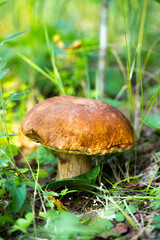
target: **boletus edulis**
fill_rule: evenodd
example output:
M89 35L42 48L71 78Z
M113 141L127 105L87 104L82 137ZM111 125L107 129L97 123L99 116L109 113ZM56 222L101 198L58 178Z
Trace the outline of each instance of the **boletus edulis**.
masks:
M45 146L57 151L58 163L58 167L57 180L71 178L88 172L91 168L90 155L103 155L109 153L122 152L134 147L134 131L132 126L128 119L116 108L105 102L98 100L82 98L70 96L60 96L47 99L35 105L28 113L25 117L22 124L22 133L32 140L40 143Z

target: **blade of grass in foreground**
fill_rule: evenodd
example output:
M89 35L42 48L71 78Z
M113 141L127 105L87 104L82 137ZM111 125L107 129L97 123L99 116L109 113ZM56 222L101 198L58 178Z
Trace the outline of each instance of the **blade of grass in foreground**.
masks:
M56 65L56 61L54 49L54 46L52 46L49 39L48 32L46 27L44 27L44 32L47 46L49 55L50 55L50 59L52 64L54 75L55 78L59 87L61 90L63 95L65 95L65 92L63 84L59 73L58 69Z
M49 74L37 65L26 56L23 54L19 52L18 53L19 57L20 57L27 63L37 71L47 78L53 82L53 84L57 85L59 89L61 94L64 95L64 92L60 85L58 84L58 80Z
M144 28L146 14L147 8L147 1L149 0L144 0L143 5L142 14L141 18L139 34L138 45L139 46L137 54L137 69L139 69L139 76L137 76L137 86L140 86L141 92L141 103L142 119L144 115L143 106L144 108L143 97L143 88L142 79L141 62L141 54L143 38ZM137 88L137 94L136 92L137 99L139 99L140 101L139 92L139 88Z
M139 124L139 120L138 118L140 110L141 110L142 116L142 120L144 117L144 112L143 91L142 73L141 66L141 54L143 38L144 28L145 20L146 16L147 6L148 1L146 0L144 0L143 3L141 18L140 25L138 40L138 47L139 45L137 52L137 60L136 58L137 64L137 69L139 70L138 73L140 74L136 74L136 84L137 88L136 91L135 98L138 104L136 104L137 106L137 108L135 108L135 115L134 113L135 118L134 120L135 128L139 129L138 128ZM135 146L135 161L134 174L136 175L137 154L137 143ZM141 120L141 124L139 133L140 133L142 125L143 125ZM141 94L141 96L139 92L139 88L140 88ZM138 136L139 138L139 135Z
M1 43L0 41L0 46L1 46L5 43L10 41L19 36L25 33L29 32L29 30L27 30L25 31L19 32L15 34L13 34L4 39Z
M156 175L159 169L159 165L155 170L148 185L146 189L146 194L147 194L151 185L153 180L154 180L154 178Z
M142 117L140 126L139 131L137 137L137 141L135 145L135 168L134 170L136 176L136 171L137 155L137 143L140 137L140 132L141 134L142 127L151 109L155 101L157 96L160 89L160 86L157 90L152 96L148 102L148 103L144 111L144 113Z
M124 7L124 0L122 0L122 7L123 19L124 25L125 41L126 46L127 62L127 84L126 82L127 87L128 99L129 106L131 110L131 112L129 112L129 116L130 115L132 119L134 115L133 106L133 98L132 93L131 76L131 61L130 54L131 56L129 42L128 43L128 38L127 34L128 32L126 24L126 20L130 21L128 19L128 18L126 19ZM128 7L128 1L126 2L127 4L127 9ZM133 63L132 66L134 66Z
M124 216L126 218L133 228L135 228L139 231L140 231L139 227L137 225L128 214L125 213L118 204L114 201L112 197L109 197L109 201L115 205Z
M137 140L139 139L142 127L149 113L150 112L153 105L159 92L160 88L160 86L157 90L152 96L148 102L148 103L144 111L144 113L143 118L142 118L140 127L138 135Z

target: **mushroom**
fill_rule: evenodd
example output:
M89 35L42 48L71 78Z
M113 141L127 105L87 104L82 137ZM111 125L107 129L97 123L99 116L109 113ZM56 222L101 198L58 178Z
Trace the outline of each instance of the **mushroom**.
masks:
M69 96L60 96L47 99L35 105L28 113L25 117L22 123L22 133L32 140L40 143L45 146L57 151L58 167L57 180L71 178L88 172L91 168L90 155L103 155L109 153L122 152L134 147L134 131L132 126L128 119L116 108L105 102L98 100Z

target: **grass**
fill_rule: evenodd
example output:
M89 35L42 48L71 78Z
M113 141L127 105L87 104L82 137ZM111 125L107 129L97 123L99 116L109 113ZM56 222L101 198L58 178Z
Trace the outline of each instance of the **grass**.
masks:
M8 54L7 60L10 70L6 68L4 58L0 61L0 103L1 109L0 118L1 122L0 143L0 203L1 207L0 214L0 233L1 239L59 239L91 239L111 237L115 239L131 239L138 236L143 239L159 238L158 234L160 219L159 207L160 203L159 168L160 154L156 143L159 138L159 126L151 119L151 127L146 127L146 120L159 108L159 76L154 77L146 86L144 79L146 71L149 76L158 68L156 50L154 51L159 41L159 37L154 38L147 42L149 47L145 45L146 35L147 18L152 19L155 6L160 6L156 2L152 4L144 0L138 12L139 20L132 22L133 13L137 8L137 1L122 1L121 3L112 1L109 7L109 25L124 31L123 36L125 40L124 48L118 43L116 47L109 44L109 61L107 66L115 64L114 72L118 64L118 70L123 74L124 86L120 86L114 96L107 90L108 95L104 100L117 104L116 95L120 96L119 103L123 102L122 110L129 108L128 115L134 125L137 138L135 149L131 152L124 153L117 156L102 157L101 169L97 167L80 179L74 179L76 185L72 185L72 181L63 181L64 187L57 182L50 179L56 176L56 156L44 147L30 148L30 143L24 143L22 135L14 132L14 121L20 124L29 104L29 100L34 103L35 99L43 99L55 95L68 95L85 96L89 98L99 98L97 67L98 36L92 38L88 32L94 29L86 25L81 33L76 35L71 26L66 24L72 8L79 6L78 15L82 22L83 13L92 23L95 14L88 15L88 8L84 14L82 5L71 1L68 5L62 0L57 5L51 3L47 6L41 0L37 5L32 0L27 6L25 0L26 9L30 8L31 32L20 31L1 40L0 46L4 55L5 50ZM63 6L65 8L64 21L64 27L60 28L60 35L64 45L63 49L58 47L51 39L58 29L55 25L55 31L51 28L50 9L47 17L44 9L49 9L57 8L54 20L61 18ZM15 15L16 10L21 8L20 3L16 4L5 2L0 3L1 10L5 5L6 16L4 20L8 18L8 4L12 4L14 10L12 14L13 19L12 30L17 28L19 15ZM123 22L122 26L117 26L112 18L112 14L118 12L119 6L123 10L117 15ZM76 49L70 48L76 39L80 39L83 34L82 46ZM99 7L99 3L87 1L86 5L94 11ZM13 92L10 82L14 83L19 79L22 91L18 92L16 86ZM34 83L29 91L31 79L34 79ZM33 98L32 92L39 92ZM41 49L41 55L37 57L39 49ZM152 11L148 12L146 7L150 7ZM13 56L8 56L11 49ZM74 13L71 17L76 21ZM124 232L120 233L120 225ZM115 90L118 84L118 80L115 84ZM125 86L124 92L119 92ZM146 139L152 137L152 142ZM81 185L89 186L83 189ZM44 19L49 19L45 24ZM94 158L93 163L98 162ZM20 165L17 163L20 158ZM39 17L43 15L43 20Z

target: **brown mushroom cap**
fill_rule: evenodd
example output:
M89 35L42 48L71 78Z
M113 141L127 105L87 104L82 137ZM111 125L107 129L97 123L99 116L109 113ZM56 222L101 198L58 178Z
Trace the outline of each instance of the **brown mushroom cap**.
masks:
M34 106L28 113L24 119L22 125L22 130L25 135L33 140L51 148L56 151L71 153L91 155L100 154L100 155L115 152L126 151L134 146L134 130L127 118L116 108L109 104L98 100L82 98L70 96L61 96L48 99Z

